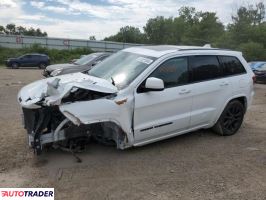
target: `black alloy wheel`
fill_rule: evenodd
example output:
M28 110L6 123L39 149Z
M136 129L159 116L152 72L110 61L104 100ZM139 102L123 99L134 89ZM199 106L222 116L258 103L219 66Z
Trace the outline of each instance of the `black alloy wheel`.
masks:
M236 100L229 102L227 106L225 108L219 119L213 128L215 132L216 132L221 135L226 136L232 135L236 133L240 127L243 121L245 110L243 105L240 101Z

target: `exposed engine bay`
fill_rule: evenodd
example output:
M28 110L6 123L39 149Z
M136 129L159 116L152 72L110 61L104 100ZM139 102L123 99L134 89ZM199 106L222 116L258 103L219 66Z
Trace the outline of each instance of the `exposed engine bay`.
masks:
M95 77L91 77L79 73L79 79L84 80L84 85L79 81L74 81L70 75L61 76L64 78L50 78L35 82L34 86L28 85L22 88L18 96L18 100L22 107L24 119L24 126L27 131L29 140L29 145L33 148L35 153L39 155L45 146L52 146L56 148L60 147L69 148L77 148L82 149L87 142L92 139L107 145L116 145L118 148L123 149L129 146L129 143L127 135L120 125L119 120L126 119L122 116L117 116L118 108L123 108L123 105L117 104L114 99L116 96L117 89L108 82L107 87L105 82ZM104 102L105 106L100 106ZM105 120L102 116L106 116ZM108 116L109 113L113 116ZM117 117L122 118L117 120Z

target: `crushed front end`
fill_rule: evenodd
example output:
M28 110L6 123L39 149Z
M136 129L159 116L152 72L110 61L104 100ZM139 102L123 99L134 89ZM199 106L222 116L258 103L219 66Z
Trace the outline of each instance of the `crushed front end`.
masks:
M54 133L56 129L60 124L62 122L66 119L65 118L60 111L59 112L58 106L54 106L50 107L43 107L36 109L22 108L23 112L24 123L24 127L27 131L29 140L29 146L33 148L38 155L41 151L44 144L49 143L54 141ZM64 135L59 139L65 139Z
M40 154L45 146L51 145L54 147L65 146L69 147L78 143L83 143L91 138L101 142L110 144L114 143L121 149L128 147L132 144L132 137L127 135L131 130L132 108L128 106L130 103L122 105L117 103L115 99L117 91L117 88L105 80L79 73L74 74L65 75L55 78L50 78L37 81L26 86L21 89L18 95L18 101L22 107L24 119L24 126L27 131L29 140L29 146L33 148L36 154Z

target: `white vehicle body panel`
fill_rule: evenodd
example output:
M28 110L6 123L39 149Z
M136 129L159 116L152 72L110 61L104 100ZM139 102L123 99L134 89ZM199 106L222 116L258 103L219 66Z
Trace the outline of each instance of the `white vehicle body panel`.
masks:
M193 101L191 111L191 118L190 125L192 128L204 125L205 126L211 125L212 126L214 122L216 122L217 118L217 114L219 110L223 109L223 103L232 96L232 91L228 87L232 87L230 81L226 78L221 78L221 79L199 82L201 83L196 83L192 84L193 92Z
M135 93L134 125L135 141L139 142L162 136L162 135L171 134L172 132L183 131L189 127L190 117L190 112L192 103L191 86L187 85L178 87L168 88L162 91L156 92L139 93Z
M141 55L152 56L158 58L138 76L125 88L120 90L108 81L103 79L80 73L69 74L37 81L22 88L18 95L19 102L23 108L36 109L40 107L39 103L41 102L42 106L52 106L57 105L61 113L75 125L85 124L85 125L104 122L112 122L119 126L126 135L128 140L124 147L138 146L188 132L196 129L210 127L215 124L226 105L231 99L239 97L245 97L247 102L247 108L251 103L254 94L252 80L253 73L239 52L193 47L190 51L188 47L178 47L172 46L167 50L159 51L142 47L134 47L122 50L128 52L137 53ZM142 93L137 93L138 86L163 62L171 58L191 55L229 55L237 57L241 62L247 72L246 74L189 84L170 88L166 88L162 91L154 91ZM116 94L112 97L85 101L78 101L70 103L61 103L62 98L66 97L73 90L78 88L109 94ZM56 86L56 79L61 79Z

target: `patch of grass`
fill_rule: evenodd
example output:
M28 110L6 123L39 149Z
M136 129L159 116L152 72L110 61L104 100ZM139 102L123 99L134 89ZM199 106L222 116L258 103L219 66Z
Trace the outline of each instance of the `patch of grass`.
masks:
M5 60L9 58L16 57L29 53L40 53L45 54L49 56L52 64L69 62L70 60L78 58L82 55L86 55L91 53L93 52L91 49L87 48L79 48L67 50L49 49L38 44L33 44L31 47L18 49L0 47L0 67L4 66Z

